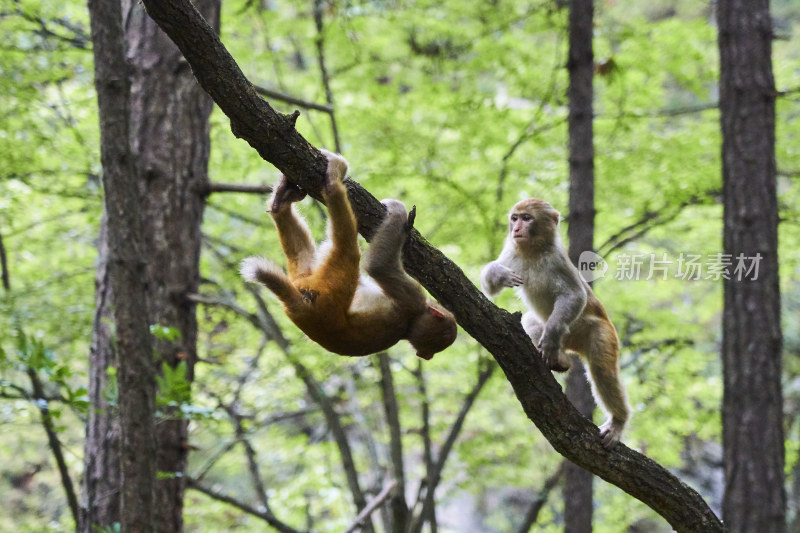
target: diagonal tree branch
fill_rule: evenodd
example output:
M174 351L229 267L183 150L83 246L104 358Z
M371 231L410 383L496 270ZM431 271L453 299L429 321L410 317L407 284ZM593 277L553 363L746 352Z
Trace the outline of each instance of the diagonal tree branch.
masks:
M654 461L620 444L610 452L601 445L597 427L585 418L569 403L522 328L518 317L496 307L486 298L453 262L429 244L414 230L404 250L404 263L408 271L436 298L453 312L462 328L491 352L503 370L525 412L559 453L644 502L665 518L679 532L723 532L723 525L699 495ZM230 120L233 133L248 142L260 155L315 198L321 200L320 188L326 167L326 158L294 129L296 115L281 115L261 98L212 30L188 0L142 0L149 14L180 48L200 83ZM347 181L348 193L359 223L359 231L369 239L382 218L385 209L371 194L354 182Z
M69 507L76 525L79 524L79 504L63 453L63 449L54 423L45 399L44 388L36 370L28 366L27 371L33 390L31 397L35 401L40 412L43 426L47 435L48 441L59 471Z
M187 487L198 491L216 500L226 503L235 507L246 513L259 518L263 520L273 528L282 533L300 533L299 531L284 523L279 520L270 512L266 510L259 510L237 499L202 484L197 480L193 478L187 478Z

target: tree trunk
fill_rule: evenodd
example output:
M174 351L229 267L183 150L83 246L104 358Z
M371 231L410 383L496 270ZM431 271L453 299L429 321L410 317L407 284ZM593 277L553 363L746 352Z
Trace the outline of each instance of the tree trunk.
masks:
M771 64L772 31L768 0L720 0L717 7L720 56L720 111L723 141L722 156L724 216L724 250L731 262L724 288L722 360L724 368L723 436L726 488L723 504L723 517L730 532L785 532L784 443L782 423L780 299L778 273L777 234L778 213L776 197L774 139L775 90ZM737 270L741 258L745 266L758 265L757 273Z
M115 337L119 358L118 385L118 400L121 430L120 465L121 471L120 488L121 508L119 512L122 531L153 532L153 499L155 475L155 442L153 425L155 410L154 371L145 296L146 275L141 233L139 201L129 140L129 84L125 58L120 5L115 1L89 0L89 6L95 66L95 78L100 118L101 152L108 237L108 261L110 285L117 303L114 307ZM96 377L101 366L110 364L111 350L96 356L105 358L99 367L95 359L92 377ZM112 449L101 447L90 450L110 454ZM95 462L90 472L94 476L98 458L94 456L88 460ZM112 476L115 470L114 459L110 459ZM98 332L94 339L104 344ZM100 393L95 382L95 394ZM86 445L92 447L96 440ZM101 296L103 287L98 287Z
M109 528L120 521L120 492L121 482L120 459L120 428L117 407L108 401L113 391L109 378L109 371L115 372L117 368L115 346L112 340L112 294L108 269L108 253L107 217L104 211L98 239L98 254L96 274L95 310L91 343L88 393L91 407L87 421L84 448L84 472L82 486L83 498L79 528L80 533L93 533L99 529Z
M571 0L569 4L569 57L567 63L569 74L569 85L567 93L569 104L568 126L570 183L568 236L569 240L569 257L576 266L581 252L593 250L594 224L594 162L593 139L593 49L592 44L593 0ZM564 504L564 532L569 533L590 533L592 529L593 491L593 474L569 461L565 466L563 494ZM583 364L576 356L566 382L566 396L580 412L591 421L594 408L594 402Z
M181 335L174 340L155 340L155 351L158 370L165 364L174 368L183 362L186 366L186 379L192 381L196 354L197 326L195 304L184 298L185 293L198 293L202 218L208 181L207 168L210 145L208 121L213 102L199 86L178 49L147 15L138 1L129 0L124 3L125 25L131 71L131 129L142 210L143 231L146 236L148 318L150 323L177 329ZM160 532L178 532L183 530L182 511L188 450L187 422L178 411L161 406L166 418L156 425L158 471L162 474L156 485L156 524ZM199 0L194 4L218 31L219 25L219 0Z

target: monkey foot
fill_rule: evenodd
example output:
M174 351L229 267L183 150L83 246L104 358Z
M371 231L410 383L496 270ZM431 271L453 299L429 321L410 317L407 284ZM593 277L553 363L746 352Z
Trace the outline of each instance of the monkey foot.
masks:
M599 427L600 436L604 447L608 449L614 448L621 439L624 423L621 424L617 422L612 418L611 418Z
M387 211L386 215L386 219L401 220L403 224L407 224L409 216L405 206L401 201L393 199L385 199L380 202L385 206Z
M551 371L562 373L569 371L571 367L572 366L568 364L564 364L560 361L555 362L557 363L550 364L548 365Z
M271 210L274 213L281 211L289 204L300 201L305 198L306 192L299 186L288 181L285 176L281 176L281 179L274 189Z
M341 183L346 176L348 169L348 163L345 158L340 155L324 149L320 149L321 153L327 158L328 162L325 187L327 193L332 192L337 183Z

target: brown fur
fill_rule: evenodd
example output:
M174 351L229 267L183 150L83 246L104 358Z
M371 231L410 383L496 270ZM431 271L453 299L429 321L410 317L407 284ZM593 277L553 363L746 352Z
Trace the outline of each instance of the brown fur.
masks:
M619 376L619 350L617 333L600 302L569 259L557 231L559 213L548 203L533 197L515 204L509 214L509 230L503 250L497 260L488 264L482 271L481 280L484 292L491 296L506 287L514 287L529 309L522 319L523 327L539 349L549 367L557 372L569 370L570 362L566 351L575 352L587 360L589 377L596 400L608 415L608 420L599 428L604 445L611 448L618 442L630 412L624 389Z
M402 339L407 339L416 350L418 356L427 359L448 347L455 340L457 329L453 315L433 301L427 300L419 284L408 276L402 268L400 254L407 235L407 212L402 203L396 200L383 200L388 213L374 236L365 261L366 276L361 275L356 221L342 181L346 175L347 163L341 156L324 151L329 160L323 196L329 212L330 252L317 251L305 221L294 212L292 203L302 199L306 194L283 177L274 192L271 211L287 261L288 276L277 266L262 258L249 258L242 263L242 274L245 280L261 282L279 297L289 318L310 338L328 350L341 355L362 356L385 350Z

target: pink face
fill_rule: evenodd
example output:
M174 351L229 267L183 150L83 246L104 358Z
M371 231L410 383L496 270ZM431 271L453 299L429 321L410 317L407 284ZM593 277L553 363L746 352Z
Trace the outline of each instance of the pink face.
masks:
M526 212L515 212L510 213L509 220L509 230L510 234L515 241L520 241L528 239L532 232L532 226L534 222L534 217L530 214Z

